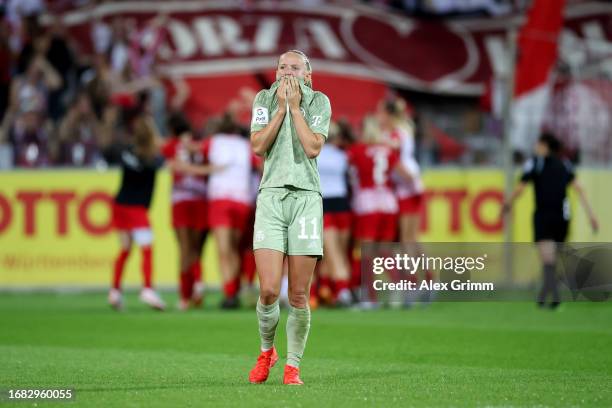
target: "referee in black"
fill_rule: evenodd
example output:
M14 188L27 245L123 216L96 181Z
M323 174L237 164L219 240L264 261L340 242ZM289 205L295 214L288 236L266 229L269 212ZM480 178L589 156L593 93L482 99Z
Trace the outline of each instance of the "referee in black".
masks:
M538 295L537 302L540 307L546 307L547 295L552 294L551 302L548 306L552 309L556 309L560 303L560 298L556 273L557 243L565 242L567 235L570 216L569 201L566 194L568 185L573 187L579 196L580 200L588 215L592 229L595 233L598 228L598 222L582 188L578 182L572 164L567 160L560 157L561 143L555 136L549 133L543 133L535 145L535 156L526 162L518 185L503 207L504 214L509 212L513 203L522 193L528 182L532 182L534 186L535 210L533 217L534 235L534 240L537 244L543 267L543 285Z

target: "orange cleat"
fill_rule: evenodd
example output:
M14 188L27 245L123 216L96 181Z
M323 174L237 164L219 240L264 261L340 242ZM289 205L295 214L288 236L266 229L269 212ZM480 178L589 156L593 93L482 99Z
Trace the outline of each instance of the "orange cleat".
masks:
M266 381L268 377L270 369L275 365L279 358L279 357L274 346L271 350L261 352L258 358L254 368L250 371L249 376L249 381L254 384L262 383Z
M317 297L313 296L311 296L309 300L309 306L311 310L314 310L318 308L319 304Z
M284 371L284 376L283 383L287 385L302 385L304 384L302 380L300 379L299 374L299 368L288 365L286 365Z

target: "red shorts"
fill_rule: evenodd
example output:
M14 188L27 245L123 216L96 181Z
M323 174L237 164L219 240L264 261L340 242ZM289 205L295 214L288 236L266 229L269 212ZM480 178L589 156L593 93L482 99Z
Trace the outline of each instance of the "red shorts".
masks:
M351 226L352 214L347 211L342 212L332 212L324 213L324 228L326 229L349 230Z
M375 213L373 214L357 215L355 219L354 232L354 237L360 240L383 241L395 241L397 232L397 214L379 213Z
M405 214L410 215L416 215L420 214L423 204L424 198L424 194L421 193L407 198L399 199L399 212L401 216Z
M172 224L174 228L189 228L197 230L206 230L208 227L208 208L206 200L187 200L174 203L172 207Z
M114 227L119 230L132 230L142 228L150 228L150 224L148 216L148 212L147 207L135 205L125 205L114 203L113 205L112 218Z
M241 231L245 232L251 219L252 209L249 205L231 200L212 200L209 204L209 222L210 228L226 227L240 230Z

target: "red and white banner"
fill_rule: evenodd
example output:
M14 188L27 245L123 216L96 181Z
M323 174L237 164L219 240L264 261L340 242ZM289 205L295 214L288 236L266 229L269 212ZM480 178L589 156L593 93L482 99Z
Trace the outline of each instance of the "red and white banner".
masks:
M378 98L384 96L384 83L425 92L473 96L482 95L485 83L496 73L503 72L507 60L506 31L510 24L521 24L521 17L449 20L445 22L432 20L417 20L363 6L315 5L308 7L291 2L173 1L125 1L106 3L65 13L64 17L85 51L91 50L91 23L98 18L111 22L116 15L132 19L138 28L158 14L166 13L169 19L166 25L168 35L159 52L166 72L190 78L196 90L191 108L199 109L203 116L217 112L220 105L236 97L245 85L260 90L262 79L270 80L279 54L289 49L298 48L310 55L314 71L315 87L329 94L336 114L353 118L374 107ZM567 6L561 39L562 51L559 58L573 61L584 53L588 62L590 55L612 45L612 4L588 2ZM211 94L216 98L214 106L210 101Z

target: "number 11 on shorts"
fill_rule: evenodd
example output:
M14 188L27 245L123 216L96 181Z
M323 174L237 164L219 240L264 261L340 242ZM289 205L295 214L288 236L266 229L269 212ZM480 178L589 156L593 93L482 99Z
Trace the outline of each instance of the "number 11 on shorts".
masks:
M317 227L318 221L316 217L312 218L311 222L310 223L312 226L312 234L308 237L306 230L306 217L301 217L299 218L300 230L300 234L298 235L298 239L318 239L320 238Z

